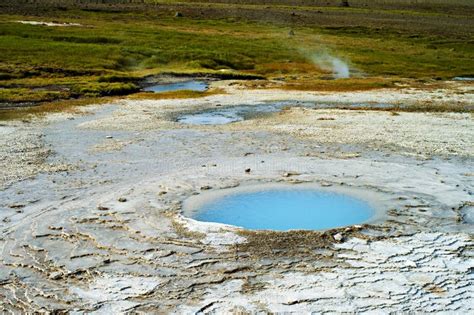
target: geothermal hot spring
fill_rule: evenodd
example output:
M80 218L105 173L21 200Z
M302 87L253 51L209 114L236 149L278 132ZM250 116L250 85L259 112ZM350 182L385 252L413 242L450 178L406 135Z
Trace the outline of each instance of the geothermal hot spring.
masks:
M187 81L170 83L162 83L150 86L143 89L145 91L159 93L165 92L182 91L186 90L189 91L195 91L202 92L208 90L208 85L205 81L191 80Z
M318 109L339 108L345 109L350 108L354 109L361 108L386 109L393 108L394 105L382 103L358 103L348 104L326 103L283 101L270 102L252 105L241 105L212 108L201 110L197 110L184 113L177 115L173 120L180 123L192 125L221 125L261 117L282 111L286 108L295 107ZM398 105L398 107L404 107L404 105Z
M191 208L190 216L197 221L212 222L236 226L253 230L275 230L279 231L298 230L321 230L363 223L373 219L376 213L375 209L369 202L345 193L309 188L291 188L284 187L258 188L244 191L237 189L213 196L202 198L196 202L192 201L185 205L185 208Z

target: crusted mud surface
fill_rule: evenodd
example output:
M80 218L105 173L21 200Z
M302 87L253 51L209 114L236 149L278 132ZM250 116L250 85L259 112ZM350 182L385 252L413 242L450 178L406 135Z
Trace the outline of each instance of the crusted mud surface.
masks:
M176 123L175 118L179 113L218 107L281 101L349 104L372 103L415 105L422 102L474 105L469 85L461 94L456 89L435 91L397 90L331 94L266 90L243 90L227 86L228 94L193 100L134 101L126 100L102 106L90 106L80 115L55 114L41 120L3 123L0 127L0 309L4 312L64 311L110 314L124 312L187 313L206 312L445 312L470 313L474 312L474 239L473 157L474 125L471 113L421 113L305 108L290 107L278 113L222 126L195 126ZM181 203L190 196L224 188L275 182L296 185L307 182L324 187L341 187L376 193L384 200L386 216L374 223L326 231L254 232L223 225L198 222L183 216Z

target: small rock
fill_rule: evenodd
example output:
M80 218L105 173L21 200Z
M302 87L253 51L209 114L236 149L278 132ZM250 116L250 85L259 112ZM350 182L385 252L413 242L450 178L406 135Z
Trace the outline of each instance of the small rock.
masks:
M23 204L13 204L9 205L9 208L14 209L20 209L25 207L25 205Z
M108 135L110 136L106 136L106 139L112 139L114 137L112 136Z
M417 263L413 261L409 260L406 260L405 264L406 266L414 268L418 267Z
M108 207L99 205L97 208L98 210L105 211L110 209Z
M300 175L300 173L294 172L286 172L281 176L286 177L296 176Z
M343 7L350 7L349 1L347 0L342 0L340 6Z
M203 190L209 190L213 187L206 185L205 186L201 186L200 189Z
M53 272L49 275L49 279L53 280L57 280L61 279L63 275L62 272Z
M158 194L159 196L167 194L167 192L165 191L160 191Z
M183 17L183 14L180 12L176 12L174 16L175 17Z
M328 121L332 120L335 120L335 118L331 117L321 117L316 120L325 121L330 120Z
M338 233L334 235L333 236L334 240L338 241L339 242L343 240L343 235L339 233Z
M121 197L117 200L120 202L127 202L127 199L125 197Z
M246 168L245 171L245 173L250 173L251 172L251 168Z

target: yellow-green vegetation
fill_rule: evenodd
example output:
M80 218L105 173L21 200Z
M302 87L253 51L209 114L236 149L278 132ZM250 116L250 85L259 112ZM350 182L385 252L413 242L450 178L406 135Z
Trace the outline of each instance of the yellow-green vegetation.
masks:
M108 103L115 99L112 97L104 97L96 98L85 97L78 99L72 99L62 100L51 102L44 102L37 106L18 108L14 110L0 110L0 120L28 119L29 116L41 116L47 113L54 112L78 112L78 108L83 106L103 104Z
M0 15L0 103L41 102L83 97L97 97L129 94L139 91L139 80L147 76L166 72L185 73L208 73L233 75L246 74L258 75L287 82L287 88L303 89L352 90L394 86L395 82L409 78L414 81L443 79L474 74L474 39L462 11L455 11L456 15L450 16L439 11L401 9L393 6L386 10L361 7L355 8L324 7L321 11L321 23L303 19L306 13L314 14L319 7L295 7L278 3L272 6L276 21L252 17L271 8L256 4L244 6L238 11L239 5L222 3L210 5L223 11L203 11L210 4L182 3L177 8L186 11L181 17L175 17L176 10L166 5L177 1L154 1L159 3L156 10L129 10L121 8L110 9L50 8L32 15L30 11ZM349 64L355 77L347 80L336 80L337 84L326 80L331 71L316 62L322 56L335 56ZM448 21L456 20L466 24L466 33L446 32L434 24L441 16ZM78 26L52 27L17 23L22 20L82 24ZM412 18L426 15L428 20L421 20L410 29L401 23L395 24L396 19ZM198 97L204 94L184 92L167 94L155 97ZM379 24L365 23L367 18L379 19Z
M370 90L380 88L386 88L393 87L400 81L398 80L389 79L377 77L378 78L352 78L333 80L303 79L295 80L289 80L283 88L291 90L314 91L353 91Z
M152 99L156 100L165 99L176 99L195 98L199 98L217 94L224 94L225 92L223 89L216 88L205 91L200 91L182 90L166 92L159 93L147 92L136 93L127 97L130 99L140 100L141 99Z
M54 91L44 90L38 89L38 90L27 88L4 88L0 90L0 102L40 102L44 101L60 99L66 97L68 94L60 91Z

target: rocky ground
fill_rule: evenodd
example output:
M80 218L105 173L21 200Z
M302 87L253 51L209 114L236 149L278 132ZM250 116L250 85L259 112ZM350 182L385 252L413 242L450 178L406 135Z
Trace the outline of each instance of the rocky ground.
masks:
M107 105L86 107L83 114L56 114L26 122L6 122L0 125L0 185L0 309L5 312L63 311L100 313L137 312L173 313L314 311L319 312L445 312L472 313L474 309L474 239L473 156L474 126L471 113L420 113L360 110L289 108L279 113L222 126L194 126L175 123L174 118L180 113L217 107L285 100L297 102L387 104L417 105L421 102L432 104L456 103L465 106L473 106L472 88L460 85L447 90L424 91L408 89L330 94L273 90L243 90L234 85L225 87L228 93L195 100L123 100ZM253 232L227 226L197 222L183 215L182 202L191 196L225 188L263 183L312 184L327 187L363 190L383 200L385 216L370 224L318 232Z

